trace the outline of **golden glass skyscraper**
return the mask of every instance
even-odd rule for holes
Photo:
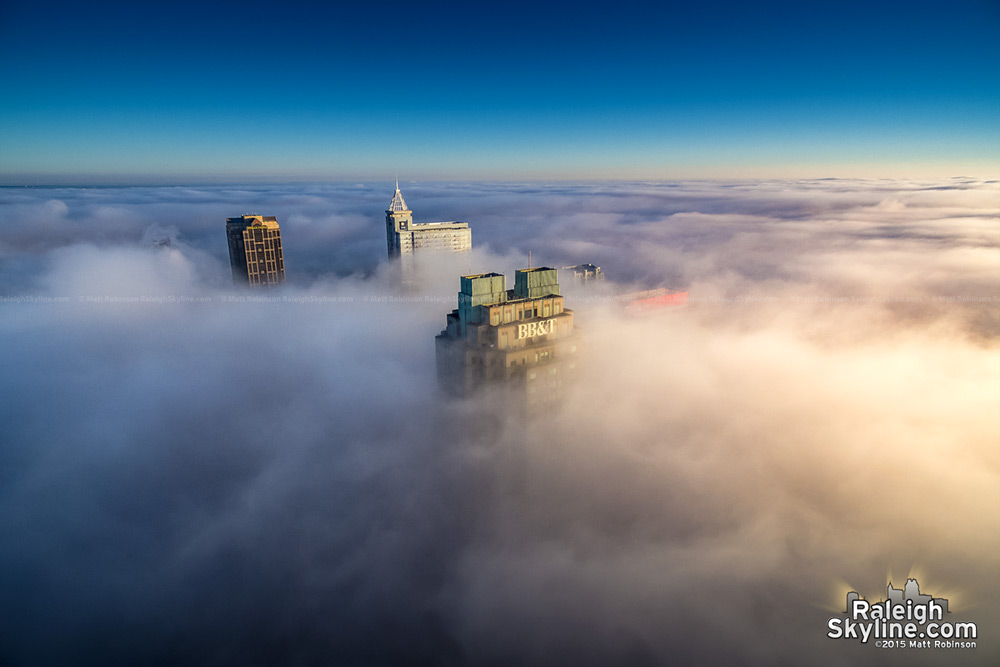
[[[234,218],[227,218],[226,229],[234,284],[255,287],[276,285],[285,282],[285,274],[280,229],[275,217],[250,214]]]

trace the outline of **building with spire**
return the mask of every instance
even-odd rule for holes
[[[554,268],[541,267],[516,270],[514,289],[506,290],[505,275],[494,273],[462,276],[457,308],[448,315],[446,328],[435,339],[438,379],[443,389],[454,396],[468,396],[491,388],[497,391],[500,399],[496,404],[513,414],[536,414],[553,406],[576,376],[579,338],[574,326],[574,311],[565,308]]]
[[[280,229],[275,217],[249,214],[238,217],[226,219],[226,230],[233,278],[235,285],[247,285],[254,287],[277,285],[285,282],[285,271]]]
[[[413,223],[412,212],[407,206],[399,188],[397,177],[395,191],[386,213],[387,250],[389,260],[399,259],[402,265],[404,277],[412,277],[419,257],[442,252],[467,252],[472,248],[471,233],[468,223],[455,221],[443,222]]]

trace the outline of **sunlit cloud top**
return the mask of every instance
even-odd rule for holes
[[[417,292],[395,292],[385,278],[384,211],[394,186],[383,184],[0,189],[6,233],[0,237],[0,343],[7,352],[0,387],[0,585],[6,617],[0,652],[13,664],[324,663],[332,655],[349,664],[695,664],[936,665],[941,652],[891,652],[827,638],[827,623],[851,589],[877,600],[888,581],[917,575],[925,591],[950,598],[952,619],[979,623],[979,645],[969,664],[993,664],[1000,643],[990,629],[1000,627],[1000,484],[998,230],[996,183],[966,179],[877,182],[857,180],[510,184],[399,183],[417,220],[465,218],[473,225],[473,270],[510,272],[528,258],[556,266],[591,261],[603,266],[608,278],[597,286],[561,281],[581,330],[581,383],[542,420],[486,419],[487,401],[449,401],[436,386],[433,341],[457,301],[458,275],[446,268]],[[243,300],[230,278],[223,221],[248,209],[279,217],[289,281],[268,301]],[[664,284],[689,288],[689,305],[645,318],[626,317],[609,296]]]

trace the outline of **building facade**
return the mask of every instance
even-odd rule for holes
[[[435,339],[438,379],[443,389],[452,395],[468,396],[491,388],[499,395],[503,409],[515,413],[535,414],[550,407],[561,399],[576,375],[580,341],[574,326],[573,311],[565,308],[555,269],[543,267],[516,271],[514,289],[506,289],[505,275],[494,273],[462,276],[457,309],[447,316],[447,326]]]
[[[388,259],[401,261],[404,277],[412,277],[419,257],[444,252],[467,252],[472,248],[471,233],[468,223],[455,221],[445,222],[413,223],[412,211],[408,209],[399,188],[397,179],[394,195],[386,212],[386,226]]]
[[[227,218],[226,228],[233,280],[236,285],[248,285],[252,287],[259,287],[277,285],[285,282],[285,272],[280,229],[275,217],[249,214],[234,218]]]
[[[589,283],[595,281],[603,281],[605,276],[600,266],[589,263],[566,267],[562,267],[564,277],[567,271],[572,275],[575,281],[582,283]]]

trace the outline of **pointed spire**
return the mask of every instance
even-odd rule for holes
[[[398,176],[397,174],[395,184],[395,191],[388,209],[389,212],[399,212],[408,210],[405,201],[402,196],[398,183]]]

